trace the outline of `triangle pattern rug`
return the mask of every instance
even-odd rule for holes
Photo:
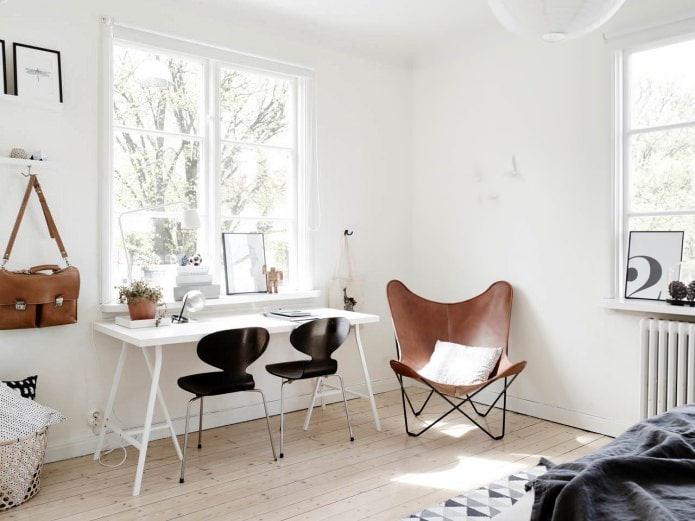
[[[543,464],[532,468],[524,470],[470,492],[465,493],[402,519],[400,521],[411,521],[415,520],[428,521],[482,521],[493,518],[503,510],[513,506],[525,493],[525,484],[545,473],[547,469]]]

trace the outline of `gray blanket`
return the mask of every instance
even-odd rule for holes
[[[550,470],[529,485],[535,489],[535,500],[531,521],[611,521],[652,520],[656,521],[695,520],[695,404],[675,408],[669,412],[640,422],[602,448],[573,462],[556,465],[545,461]]]

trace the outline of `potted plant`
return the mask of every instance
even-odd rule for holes
[[[117,288],[119,293],[119,302],[128,304],[129,313],[131,320],[155,319],[157,312],[157,305],[161,302],[163,294],[161,287],[153,285],[143,280],[136,280],[127,285],[123,285]]]

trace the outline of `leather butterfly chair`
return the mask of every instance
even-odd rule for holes
[[[247,373],[247,368],[263,354],[269,342],[269,333],[266,329],[258,327],[249,327],[215,332],[207,335],[198,342],[197,349],[198,356],[203,362],[223,370],[189,375],[177,379],[179,387],[196,395],[188,403],[187,409],[182,463],[181,468],[180,483],[184,483],[184,477],[191,405],[195,400],[200,400],[198,449],[202,448],[202,431],[203,401],[204,397],[246,391],[260,393],[263,401],[273,457],[277,462],[270,425],[266,400],[262,390],[255,388],[255,383],[252,375]]]
[[[331,358],[332,353],[344,343],[350,333],[350,324],[347,319],[340,317],[318,319],[304,323],[293,330],[290,336],[290,342],[295,349],[310,356],[309,360],[290,361],[267,365],[266,369],[269,373],[282,378],[281,391],[280,448],[280,457],[284,458],[284,387],[286,383],[291,383],[295,380],[317,378],[316,386],[304,425],[304,431],[308,428],[312,410],[322,384],[337,391],[339,389],[323,383],[324,377],[334,375],[339,379],[347,420],[350,437],[350,441],[354,441],[342,377],[337,372],[338,365],[336,360]]]
[[[406,432],[411,436],[419,436],[454,411],[458,411],[494,440],[504,437],[506,418],[506,391],[526,365],[525,361],[514,364],[507,358],[507,348],[511,317],[512,287],[508,282],[502,281],[495,282],[483,293],[469,300],[453,303],[442,303],[429,300],[414,294],[401,281],[393,280],[387,284],[387,297],[391,311],[399,360],[391,360],[390,364],[398,379],[401,387]],[[429,361],[438,340],[470,346],[501,347],[502,351],[499,360],[487,380],[479,384],[454,386],[427,379],[418,373]],[[419,416],[435,392],[450,405],[451,409],[417,433],[409,430],[406,401],[415,416]],[[495,436],[460,408],[469,402],[476,414],[484,418],[497,403],[503,397],[501,434]],[[428,386],[430,391],[420,409],[416,411],[403,383],[404,376]],[[473,401],[474,397],[493,383],[502,380],[505,386],[486,411],[480,412]]]

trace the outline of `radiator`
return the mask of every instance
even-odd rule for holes
[[[695,402],[695,323],[650,319],[642,319],[640,323],[641,341],[641,390],[640,403],[642,419],[665,412],[678,405]]]

